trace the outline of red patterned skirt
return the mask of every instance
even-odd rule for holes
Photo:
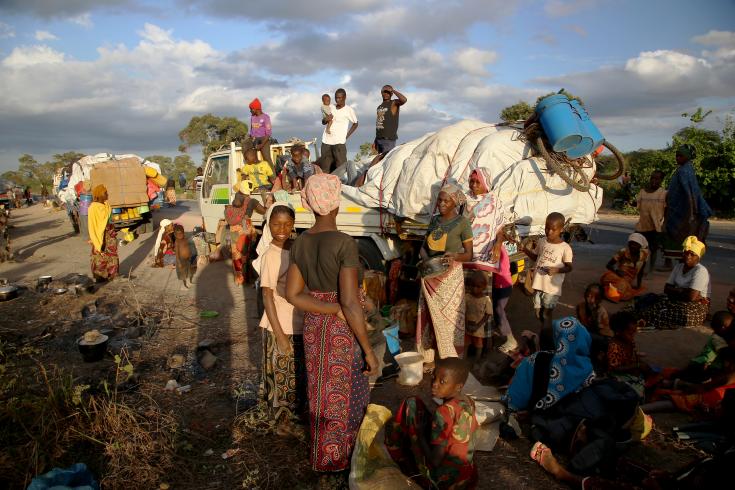
[[[308,313],[304,314],[304,330],[303,334],[306,368],[311,440],[310,459],[314,471],[327,472],[341,471],[348,468],[357,433],[369,401],[369,378],[363,374],[364,364],[363,351],[348,324],[334,315]],[[310,291],[311,295],[318,300],[331,303],[337,303],[337,293]]]

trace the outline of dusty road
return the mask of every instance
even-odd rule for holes
[[[198,483],[176,486],[180,488],[221,488],[240,485],[247,462],[234,458],[226,464],[203,457],[205,449],[213,449],[216,456],[233,445],[232,419],[236,408],[232,393],[247,380],[257,383],[261,351],[252,287],[240,288],[233,283],[229,262],[217,262],[200,269],[190,290],[181,286],[173,270],[151,268],[151,255],[156,233],[147,233],[130,244],[120,247],[121,274],[129,278],[146,303],[165,307],[178,313],[181,319],[178,323],[160,331],[144,345],[138,362],[142,373],[141,391],[152,394],[161,406],[176,413],[190,434],[202,434],[207,437],[185,449],[189,458],[200,463],[196,468]],[[77,272],[89,275],[89,245],[73,234],[65,213],[52,211],[36,206],[13,211],[11,236],[16,262],[0,264],[0,277],[31,286],[39,275],[46,274],[58,277]],[[635,218],[616,215],[605,215],[591,229],[592,243],[574,243],[574,271],[567,276],[557,316],[570,315],[588,283],[597,281],[609,257],[623,245],[635,222]],[[497,451],[477,454],[481,469],[480,488],[493,488],[500,484],[509,488],[556,488],[555,483],[527,458],[528,442],[524,439],[512,443],[500,442]],[[167,360],[173,353],[190,354],[200,341],[215,340],[219,360],[216,369],[197,381],[192,392],[181,397],[162,394],[162,388],[170,374],[166,367]],[[724,308],[727,292],[733,285],[735,261],[735,222],[714,222],[708,251],[703,261],[712,274],[713,311]],[[641,333],[638,347],[648,355],[650,363],[667,366],[681,365],[700,349],[708,332],[705,328],[696,330]],[[514,330],[538,329],[529,298],[516,291],[510,301],[509,316]],[[195,201],[180,201],[179,206],[156,212],[155,223],[166,218],[180,221],[188,231],[201,222]],[[418,392],[390,381],[372,392],[372,401],[394,408],[404,396]],[[292,474],[277,483],[298,488],[309,487],[310,476],[303,456],[298,453],[295,460],[288,460]],[[248,443],[267,462],[269,457],[279,458],[282,451],[296,451],[291,447],[274,445],[263,438]],[[662,291],[667,274],[656,272],[644,281],[649,291]],[[125,295],[114,283],[101,289],[96,296]],[[216,319],[199,319],[200,310],[214,310],[220,314]],[[91,369],[75,358],[72,369]],[[606,303],[607,310],[614,312],[619,306]],[[27,318],[32,319],[35,312],[27,311]],[[58,302],[68,301],[61,297],[52,300]],[[109,364],[95,369],[109,369]]]

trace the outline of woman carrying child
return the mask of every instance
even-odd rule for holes
[[[305,408],[306,392],[306,382],[304,370],[303,313],[285,300],[287,272],[290,264],[290,250],[293,243],[291,236],[294,227],[295,213],[289,202],[277,201],[268,209],[265,217],[266,223],[261,241],[266,248],[263,254],[253,261],[253,266],[259,274],[265,309],[260,325],[263,330],[263,393],[276,425],[276,434],[282,436],[297,434],[301,432],[292,425],[298,421]]]
[[[251,243],[255,235],[255,231],[251,222],[252,211],[265,214],[265,208],[257,201],[250,197],[251,185],[247,180],[240,183],[240,190],[236,193],[231,205],[225,206],[225,220],[230,229],[230,237],[233,271],[236,284],[241,285],[245,282],[249,265],[249,256]]]
[[[428,226],[426,239],[420,253],[423,262],[438,257],[447,268],[445,272],[421,278],[421,284],[416,335],[418,351],[423,354],[425,362],[429,364],[434,362],[436,348],[439,358],[456,357],[462,354],[464,347],[465,323],[465,293],[462,263],[471,259],[473,242],[471,226],[467,218],[459,214],[457,209],[465,203],[465,196],[459,187],[453,184],[445,184],[438,193],[436,208],[440,214],[434,216]]]
[[[621,249],[611,258],[606,267],[608,271],[603,274],[600,280],[606,298],[612,302],[628,301],[643,291],[641,284],[645,265],[649,255],[647,239],[640,233],[635,232],[628,237],[627,246]]]
[[[451,489],[471,489],[477,487],[478,473],[473,460],[475,441],[475,433],[478,427],[473,399],[460,393],[469,375],[469,365],[458,358],[445,358],[437,361],[432,381],[431,391],[432,397],[443,402],[432,412],[419,397],[410,397],[403,401],[394,419],[385,426],[385,442],[387,450],[404,474],[412,476],[424,488]]]
[[[463,264],[466,269],[477,269],[493,274],[492,302],[494,310],[494,316],[501,333],[506,339],[504,344],[499,347],[500,351],[507,354],[517,349],[517,342],[512,332],[505,310],[513,285],[510,276],[510,264],[508,255],[503,246],[504,238],[503,227],[505,223],[505,213],[503,205],[496,192],[492,190],[492,180],[488,169],[479,167],[470,173],[468,182],[470,193],[467,199],[465,214],[470,220],[473,238],[473,256],[470,262]]]

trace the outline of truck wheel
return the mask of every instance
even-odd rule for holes
[[[382,272],[385,272],[385,265],[382,254],[371,238],[359,238],[355,240],[357,241],[359,257],[361,264],[365,270],[374,270]]]

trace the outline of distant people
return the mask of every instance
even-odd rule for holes
[[[387,153],[396,146],[400,107],[407,102],[407,98],[402,94],[390,85],[386,85],[381,88],[382,103],[377,107],[376,128],[376,134],[374,144],[377,152],[383,155]],[[398,99],[393,99],[394,94]]]
[[[24,197],[26,201],[26,205],[30,207],[33,203],[31,190],[29,186],[26,186],[25,190],[24,191]]]
[[[305,148],[300,145],[293,145],[290,150],[291,158],[285,163],[283,168],[275,180],[272,189],[273,192],[284,190],[288,192],[300,191],[304,188],[307,181],[311,176],[322,173],[322,169],[308,160],[305,156]]]
[[[250,127],[248,137],[243,144],[242,150],[245,151],[249,148],[254,148],[262,154],[263,159],[267,161],[273,169],[273,163],[270,153],[270,140],[272,133],[271,121],[269,115],[263,112],[261,102],[256,98],[248,105],[251,113]]]
[[[92,245],[91,256],[91,269],[93,276],[97,282],[101,282],[113,279],[118,273],[119,267],[118,246],[116,238],[117,233],[113,225],[110,221],[112,210],[108,200],[108,191],[104,185],[98,185],[92,190],[93,201],[88,210],[88,226],[90,241]]]
[[[175,187],[175,180],[171,178],[167,180],[165,191],[165,197],[168,207],[176,207],[177,199]]]
[[[640,190],[636,198],[637,206],[639,213],[639,219],[635,227],[635,231],[643,235],[648,242],[650,255],[649,266],[649,272],[653,270],[658,249],[662,240],[660,236],[663,230],[665,207],[666,209],[666,190],[661,187],[664,177],[664,173],[660,170],[654,170],[650,175],[648,184]]]
[[[187,182],[185,174],[182,172],[178,175],[179,186],[182,191],[186,189],[186,184]]]
[[[355,112],[351,106],[346,105],[346,92],[343,88],[339,88],[335,93],[335,100],[336,104],[333,109],[332,114],[322,120],[323,124],[330,127],[330,132],[325,128],[322,136],[321,157],[319,164],[325,173],[331,173],[333,170],[347,162],[347,154],[346,141],[354,132],[358,126],[358,120]]]
[[[200,194],[202,189],[204,177],[203,174],[203,167],[199,166],[196,171],[196,175],[192,183],[192,188],[196,193],[198,198]]]
[[[698,240],[705,242],[709,229],[709,223],[708,218],[714,214],[705,200],[700,189],[692,162],[696,157],[695,147],[689,144],[685,144],[676,149],[676,161],[679,166],[672,175],[666,198],[666,208],[665,223],[666,239],[664,249],[664,256],[669,259],[666,265],[668,269],[671,265],[670,258],[679,258],[681,254],[681,244],[688,236],[696,236]]]
[[[322,107],[321,105],[322,120],[327,120],[325,131],[327,134],[331,134],[331,128],[332,122],[331,118],[332,114],[332,110],[331,97],[326,93],[322,95]]]

